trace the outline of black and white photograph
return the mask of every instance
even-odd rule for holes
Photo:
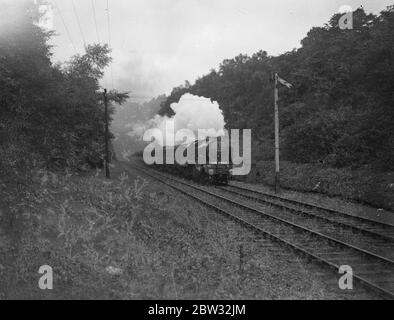
[[[14,0],[0,0],[0,300],[104,300],[129,301],[139,318],[247,318],[252,312],[252,303],[275,300],[288,301],[394,300],[394,0]]]

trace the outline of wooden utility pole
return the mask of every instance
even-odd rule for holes
[[[109,163],[109,157],[110,159],[109,152],[109,123],[108,108],[107,89],[104,89],[104,95],[105,115],[105,164],[106,178],[109,179],[111,178],[110,174]]]
[[[274,115],[275,121],[274,119],[275,125],[275,193],[278,193],[280,185],[280,143],[279,138],[280,140],[279,129],[279,112],[278,101],[279,97],[278,88],[278,73],[275,73],[274,76],[275,83],[274,94],[274,101],[275,117]]]

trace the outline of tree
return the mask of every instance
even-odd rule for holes
[[[0,33],[0,138],[0,147],[4,150],[19,150],[14,155],[10,155],[10,163],[17,161],[24,165],[33,158],[48,165],[66,166],[79,168],[85,163],[99,163],[102,156],[104,129],[104,116],[103,97],[99,82],[103,75],[103,70],[111,61],[108,45],[88,45],[84,54],[72,57],[70,61],[62,65],[53,65],[51,61],[51,48],[47,43],[53,33],[42,30],[36,23],[40,17],[39,8],[40,3],[28,0],[12,2],[6,1],[3,6]],[[108,94],[110,102],[120,104],[124,103],[128,97],[128,93],[120,93],[115,90]],[[113,106],[109,109],[113,114]]]
[[[224,60],[217,71],[212,70],[188,88],[182,86],[175,89],[162,106],[160,114],[173,115],[169,107],[173,102],[177,102],[185,92],[201,95],[219,102],[229,128],[249,128],[253,130],[254,140],[267,146],[273,138],[273,101],[272,84],[268,81],[272,71],[278,72],[294,84],[294,89],[280,92],[282,148],[284,158],[292,161],[303,162],[321,162],[336,166],[369,166],[386,170],[394,169],[394,106],[394,41],[394,10],[389,8],[377,16],[365,13],[364,9],[360,8],[353,12],[354,30],[341,30],[338,24],[341,14],[335,14],[324,27],[313,27],[301,43],[301,48],[272,58],[263,50],[251,56],[243,55]]]

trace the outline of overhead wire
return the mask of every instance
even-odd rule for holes
[[[77,54],[77,50],[75,45],[73,41],[69,30],[65,22],[65,20],[59,6],[58,5],[56,0],[54,0],[54,4],[58,12],[62,22],[67,35],[71,44],[72,45],[75,52],[75,54]]]
[[[109,0],[106,1],[107,6],[106,10],[107,16],[107,26],[108,32],[109,48],[111,51],[110,56],[112,61],[112,43],[111,34],[110,17]],[[110,68],[112,85],[112,89],[114,89],[114,84],[113,67],[112,62],[111,60]]]
[[[71,0],[73,8],[74,13],[76,17],[77,22],[81,36],[83,41],[84,47],[86,47],[86,42],[85,38],[81,25],[80,21],[75,5],[74,0]]]
[[[99,33],[97,21],[96,12],[95,4],[95,0],[91,0],[92,9],[93,11],[93,15],[95,26],[96,32],[98,43],[101,43]]]

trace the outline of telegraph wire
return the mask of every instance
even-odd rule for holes
[[[108,33],[109,47],[112,48],[111,32],[110,23],[110,15],[109,4],[109,0],[106,1],[107,5],[106,11],[107,13],[107,23]]]
[[[54,0],[54,4],[58,12],[63,24],[65,30],[69,39],[69,40],[73,47],[75,52],[75,54],[77,54],[77,50],[75,45],[73,41],[70,33],[68,28],[66,24],[63,16],[59,6],[58,5],[56,0]]]
[[[98,42],[99,43],[101,43],[99,34],[97,21],[95,5],[95,0],[91,0],[91,2],[93,13],[94,20],[96,31]]]
[[[107,13],[107,25],[108,31],[109,49],[111,50],[111,54],[110,55],[112,61],[112,44],[111,35],[110,18],[109,1],[109,0],[106,1],[107,7],[106,11]],[[111,60],[110,68],[112,85],[112,89],[114,89],[114,85],[113,68],[113,63]]]
[[[72,0],[72,2],[73,10],[77,20],[77,22],[79,29],[84,45],[84,47],[86,47],[86,43],[82,28],[80,23],[79,16],[78,16],[74,1],[75,0]]]

